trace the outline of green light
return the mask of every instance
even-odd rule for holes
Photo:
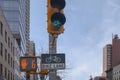
[[[65,14],[59,13],[54,13],[51,17],[51,23],[53,24],[54,28],[54,30],[58,31],[63,24],[65,23],[66,19],[64,15]]]
[[[58,20],[56,20],[52,22],[55,27],[55,30],[57,30],[61,27],[62,23]]]

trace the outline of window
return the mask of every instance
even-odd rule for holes
[[[13,61],[13,70],[14,68],[14,59]]]
[[[14,80],[14,74],[13,76],[13,80]]]
[[[19,4],[17,0],[4,0],[3,6],[4,4],[5,8],[10,9],[18,9],[20,7],[18,6]]]
[[[11,80],[12,80],[12,71],[11,73]]]
[[[2,36],[3,34],[3,25],[1,21],[0,22],[0,32]]]
[[[11,66],[11,68],[13,63],[12,60],[12,56],[11,59],[11,64],[10,62]]]
[[[14,46],[13,48],[13,57],[14,55]]]
[[[7,43],[7,32],[5,30],[5,40]]]
[[[13,45],[11,41],[11,53],[12,51]]]
[[[8,36],[8,47],[10,47],[10,38]]]
[[[17,42],[20,47],[21,43],[20,39],[16,39]]]
[[[8,69],[8,80],[10,80],[10,71]]]
[[[8,64],[10,64],[10,54],[8,52]]]
[[[7,61],[7,49],[5,49],[5,61]]]
[[[2,75],[3,69],[2,70],[3,66],[2,63],[1,65],[0,63],[0,75]]]
[[[0,53],[2,57],[3,54],[3,44],[1,42],[0,47]]]
[[[5,77],[7,80],[7,68],[5,68]]]

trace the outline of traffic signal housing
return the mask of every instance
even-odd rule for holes
[[[36,71],[37,69],[37,58],[33,57],[26,56],[24,57],[20,57],[20,71],[26,72],[27,71]]]
[[[64,9],[65,5],[66,5],[65,0],[48,0],[47,11],[48,11],[47,15],[48,21],[47,20],[48,24],[48,33],[52,34],[53,36],[58,35],[64,32],[64,25],[63,27],[64,23],[65,25],[66,19],[64,15],[64,13],[62,9]]]

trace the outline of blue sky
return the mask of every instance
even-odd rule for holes
[[[65,53],[66,55],[66,65],[67,65],[66,69],[58,72],[58,73],[62,78],[64,80],[88,80],[90,75],[96,76],[101,75],[102,71],[102,59],[103,47],[107,44],[111,43],[112,38],[112,34],[120,34],[120,27],[119,29],[120,23],[120,0],[66,0],[66,6],[64,10],[65,15],[67,20],[64,26],[65,30],[63,34],[59,35],[57,42],[57,52],[60,53]],[[48,41],[47,22],[47,8],[46,6],[47,0],[31,0],[31,4],[30,28],[30,39],[34,41],[36,44],[36,50],[37,54],[42,53],[48,53]]]

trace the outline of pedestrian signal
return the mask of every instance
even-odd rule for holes
[[[37,58],[27,57],[20,57],[20,71],[36,71],[37,69]]]

